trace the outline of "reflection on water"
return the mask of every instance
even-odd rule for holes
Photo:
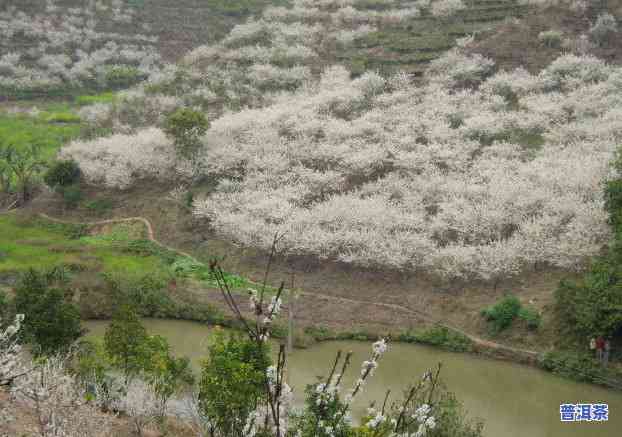
[[[487,359],[471,355],[446,352],[424,346],[401,344],[392,344],[380,361],[378,369],[355,404],[354,415],[362,413],[372,399],[382,400],[387,387],[397,394],[402,387],[417,380],[427,369],[435,366],[439,361],[443,363],[442,378],[450,389],[463,401],[471,417],[481,417],[485,422],[485,437],[613,437],[622,435],[622,393],[567,380],[527,366]],[[316,376],[326,375],[338,350],[353,351],[353,364],[348,375],[344,379],[344,387],[348,387],[358,375],[360,363],[371,354],[371,345],[363,342],[339,341],[319,344],[305,350],[296,350],[289,358],[288,377],[300,401],[306,384],[316,382]],[[143,322],[150,333],[166,336],[175,354],[191,357],[194,368],[198,369],[200,359],[205,356],[211,330],[203,324],[181,321],[148,319]],[[560,423],[559,404],[564,403],[609,403],[609,423]],[[107,322],[86,322],[92,336],[103,336]]]

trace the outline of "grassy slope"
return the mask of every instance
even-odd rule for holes
[[[4,114],[0,111],[0,145],[13,146],[21,148],[33,143],[41,146],[42,157],[47,160],[54,158],[59,147],[79,135],[81,128],[78,117],[69,110],[65,109],[61,111],[42,112],[38,117],[32,117],[25,115]]]
[[[3,110],[0,105],[0,146],[13,146],[21,148],[33,143],[41,146],[42,158],[46,161],[53,160],[61,146],[79,137],[82,132],[83,126],[77,112],[81,106],[97,103],[110,103],[114,101],[115,94],[111,92],[105,92],[100,94],[90,95],[80,95],[62,100],[51,101],[47,100],[23,100],[5,105],[11,111]],[[36,107],[40,114],[34,116],[26,113]]]
[[[80,231],[79,227],[57,225],[40,220],[24,219],[13,214],[0,216],[0,247],[2,251],[0,259],[0,273],[16,273],[30,268],[45,269],[55,265],[67,265],[79,269],[89,269],[125,275],[134,275],[155,274],[166,269],[165,263],[157,255],[137,256],[126,253],[114,245],[115,241],[128,240],[131,230],[121,225],[111,230],[106,238],[85,236],[72,239],[71,234]]]

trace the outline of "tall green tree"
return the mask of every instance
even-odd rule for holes
[[[7,181],[15,180],[15,182],[20,202],[25,202],[29,199],[33,190],[35,181],[37,176],[45,166],[45,162],[41,157],[41,148],[36,144],[32,144],[24,148],[19,148],[11,145],[5,146],[0,146],[0,166],[5,169],[2,171]]]
[[[131,305],[124,303],[117,307],[115,311],[111,322],[105,333],[104,340],[104,346],[106,351],[112,359],[114,365],[123,372],[126,385],[131,378],[139,374],[145,366],[145,344],[148,338],[145,328],[141,323],[137,312]]]
[[[179,108],[168,116],[164,125],[164,132],[169,136],[173,138],[178,154],[186,158],[191,159],[195,158],[201,146],[200,138],[205,135],[209,127],[209,123],[206,117],[202,112],[189,108]]]
[[[210,418],[216,428],[224,435],[235,437],[242,436],[246,418],[258,405],[261,400],[265,398],[265,391],[266,371],[270,363],[267,344],[260,344],[240,336],[232,335],[227,338],[224,334],[217,334],[214,342],[209,348],[208,359],[202,363],[202,370],[199,388],[199,404],[203,413]]]
[[[14,302],[16,311],[26,315],[21,334],[24,341],[31,343],[36,354],[50,354],[65,350],[81,335],[80,315],[77,307],[69,301],[66,290],[59,288],[60,284],[54,280],[54,276],[31,269],[21,277],[15,291],[15,298]]]
[[[144,375],[146,380],[153,389],[158,401],[158,415],[160,420],[164,420],[166,413],[167,405],[172,396],[179,392],[185,387],[190,387],[196,382],[190,366],[190,360],[186,357],[176,358],[171,354],[168,342],[164,337],[155,335],[148,337],[143,346],[143,354],[145,358],[144,365]]]

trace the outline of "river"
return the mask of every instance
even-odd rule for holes
[[[426,346],[407,344],[391,344],[379,363],[379,367],[362,394],[356,401],[353,411],[355,417],[361,414],[373,398],[382,401],[387,388],[398,394],[405,385],[418,379],[427,369],[435,366],[439,361],[443,363],[441,377],[448,387],[463,402],[470,416],[482,418],[485,422],[484,435],[490,437],[613,437],[622,435],[622,393],[587,384],[577,383],[531,367],[467,354],[453,353]],[[369,357],[372,345],[363,342],[345,341],[332,341],[315,345],[307,349],[295,350],[288,358],[288,378],[300,401],[306,384],[316,381],[315,377],[327,374],[338,350],[353,351],[353,365],[344,380],[346,388],[357,377],[361,362]],[[144,324],[149,333],[162,335],[167,338],[175,354],[189,357],[197,371],[201,357],[205,356],[211,329],[203,324],[185,321],[145,319]],[[607,403],[609,407],[609,422],[560,423],[559,407],[561,403]],[[89,336],[103,336],[108,321],[90,321],[85,324],[90,331]]]

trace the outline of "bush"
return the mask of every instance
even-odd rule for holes
[[[78,163],[72,160],[61,160],[53,164],[47,171],[44,176],[44,181],[50,188],[63,187],[75,184],[79,181],[81,173]]]
[[[105,80],[108,86],[115,88],[127,88],[135,84],[144,78],[137,68],[128,66],[110,66],[105,73]]]
[[[80,318],[79,312],[76,306],[66,299],[64,289],[52,287],[61,281],[62,271],[56,270],[46,273],[30,270],[21,277],[15,291],[15,308],[18,313],[25,314],[25,319],[21,333],[23,340],[32,344],[34,354],[53,354],[65,350],[81,335]]]
[[[596,22],[592,26],[589,31],[590,38],[596,43],[602,46],[607,44],[617,31],[617,24],[616,20],[614,16],[608,13],[601,13],[598,17]]]
[[[609,218],[610,224],[614,226],[614,228],[618,228],[622,221],[622,179],[615,179],[617,180],[608,181],[605,188],[605,208],[609,214]]]
[[[4,320],[9,307],[9,300],[7,296],[6,297],[6,293],[0,290],[0,320]]]
[[[555,310],[559,317],[560,327],[565,339],[583,341],[596,335],[609,336],[616,335],[622,328],[622,294],[620,290],[622,273],[619,255],[612,249],[610,254],[606,257],[596,260],[580,282],[575,282],[567,280],[561,281],[555,293]]]
[[[113,206],[113,202],[109,199],[98,199],[91,201],[87,202],[84,206],[88,209],[96,213],[100,214],[109,211]]]
[[[472,350],[472,342],[469,338],[458,332],[452,331],[445,327],[441,326],[435,326],[427,330],[418,333],[416,332],[407,332],[399,335],[398,340],[409,343],[420,343],[434,346],[438,346],[452,351],[461,352],[467,352]]]
[[[48,114],[44,117],[44,121],[51,123],[81,123],[81,118],[77,115],[73,113],[69,112],[56,112]]]
[[[232,335],[227,338],[221,333],[216,335],[213,343],[209,348],[209,358],[203,362],[199,390],[199,402],[201,413],[208,417],[218,430],[222,430],[223,435],[243,435],[242,431],[245,425],[245,421],[239,422],[237,418],[246,419],[259,403],[266,396],[264,384],[266,376],[266,371],[270,365],[270,358],[267,344],[254,342],[236,335]]]
[[[304,333],[310,336],[317,341],[334,340],[336,337],[336,333],[328,327],[320,325],[311,325],[313,326],[308,326],[304,328]]]
[[[541,43],[547,47],[552,48],[559,48],[561,44],[563,34],[559,31],[553,30],[549,30],[547,31],[543,31],[538,34],[538,39]]]
[[[518,298],[514,295],[508,294],[503,299],[493,306],[483,310],[481,314],[491,323],[493,332],[499,332],[509,327],[520,312],[521,304]]]
[[[200,146],[200,138],[206,133],[209,126],[208,120],[203,113],[189,108],[180,108],[168,115],[163,131],[169,136],[173,138],[179,154],[188,158],[194,157]]]
[[[541,316],[536,310],[529,308],[522,307],[519,311],[518,317],[523,320],[527,323],[527,327],[534,330],[539,328],[541,321]]]
[[[602,368],[598,362],[593,359],[590,355],[573,353],[561,351],[552,351],[544,354],[538,358],[537,364],[543,369],[568,378],[583,382],[606,384],[607,376],[607,371]]]
[[[102,104],[109,103],[113,103],[116,98],[115,94],[111,92],[102,93],[97,95],[85,95],[77,96],[75,100],[76,104],[80,106],[92,105],[98,103]]]
[[[72,185],[64,187],[63,186],[61,190],[65,206],[68,208],[72,209],[77,207],[79,203],[82,199],[82,192],[79,185],[75,184],[77,185]]]

